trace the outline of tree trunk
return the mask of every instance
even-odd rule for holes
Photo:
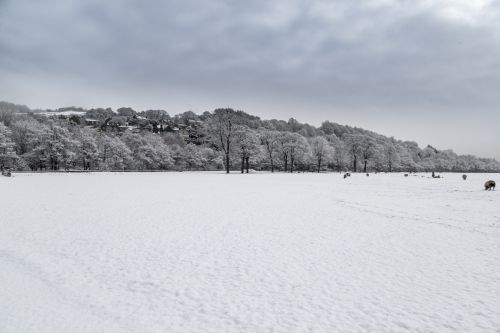
[[[226,169],[226,173],[229,174],[230,172],[229,168],[230,160],[229,152],[226,153],[226,159],[225,157],[226,162],[225,165]]]
[[[244,173],[245,162],[245,158],[246,157],[242,156],[241,165],[241,173]]]
[[[318,159],[317,172],[320,173],[321,165],[321,161],[322,163],[321,158]]]
[[[274,163],[272,155],[272,153],[269,153],[271,168],[271,172],[274,173]]]
[[[294,159],[292,156],[290,159],[290,172],[293,173]]]
[[[364,171],[362,172],[366,173],[367,169],[367,161],[365,158],[364,163]]]
[[[287,172],[288,172],[288,160],[287,156],[284,156],[284,171]]]
[[[353,168],[353,172],[357,172],[357,157],[358,156],[354,155]]]
[[[246,157],[246,172],[248,175],[249,171],[249,157]]]
[[[226,173],[229,174],[230,172],[230,138],[228,137],[226,141],[226,148],[225,152],[226,156]]]

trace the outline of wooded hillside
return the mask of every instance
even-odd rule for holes
[[[431,146],[420,148],[416,142],[399,140],[362,129],[326,121],[318,128],[291,118],[287,121],[274,119],[264,120],[241,111],[230,109],[219,109],[199,115],[189,111],[176,115],[170,115],[164,110],[137,111],[127,107],[114,110],[107,108],[89,109],[70,107],[53,110],[32,110],[25,106],[0,101],[0,167],[10,167],[16,170],[219,170],[248,172],[248,169],[291,172],[298,171],[337,171],[370,172],[375,171],[500,172],[500,163],[494,159],[480,158],[470,155],[458,155],[451,150],[439,150]]]

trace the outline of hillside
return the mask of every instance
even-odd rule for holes
[[[114,110],[107,108],[86,109],[78,107],[67,107],[54,110],[32,110],[25,106],[0,101],[0,167],[9,167],[19,170],[222,170],[247,172],[251,169],[290,172],[298,171],[409,172],[433,171],[438,172],[500,172],[500,163],[494,159],[480,158],[470,155],[458,155],[451,150],[441,150],[429,145],[423,149],[414,141],[404,141],[359,128],[326,121],[319,127],[299,122],[291,117],[288,121],[274,119],[264,120],[244,112],[230,109],[219,109],[198,114],[188,111],[174,116],[163,110],[148,110],[138,111],[125,107]]]

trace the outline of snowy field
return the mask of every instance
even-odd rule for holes
[[[14,174],[12,178],[0,177],[0,332],[219,332],[500,332],[500,189],[488,192],[482,188],[487,179],[500,180],[500,174],[471,174],[465,182],[459,174],[445,174],[443,179],[433,179],[427,175],[405,177],[401,174],[355,175],[345,180],[338,174],[292,174],[152,173],[97,173],[93,174]]]

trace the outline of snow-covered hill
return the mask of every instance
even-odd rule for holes
[[[473,174],[464,182],[459,174],[443,174],[444,178],[434,179],[424,174],[405,177],[401,174],[354,175],[346,180],[338,174],[288,174],[154,173],[92,174],[15,174],[12,178],[0,177],[0,332],[380,332],[425,331],[498,332],[500,328],[500,191],[483,191],[483,183],[489,179],[500,180],[499,174]]]

